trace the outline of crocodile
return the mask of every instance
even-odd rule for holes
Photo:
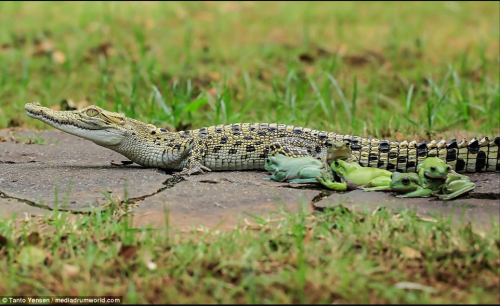
[[[68,111],[59,111],[44,107],[37,102],[25,104],[25,109],[28,115],[62,131],[90,140],[99,145],[118,152],[137,164],[147,167],[155,167],[175,171],[181,171],[177,175],[188,175],[210,171],[263,169],[268,156],[279,154],[294,157],[310,156],[320,158],[329,154],[328,149],[341,142],[348,144],[351,154],[351,159],[363,166],[375,167],[395,172],[415,172],[418,164],[426,158],[436,156],[443,160],[457,172],[500,171],[499,153],[500,137],[490,140],[487,136],[481,139],[441,141],[421,142],[393,141],[368,138],[322,131],[290,125],[273,123],[245,123],[225,124],[184,131],[174,132],[129,118],[122,114],[108,111],[93,105],[80,110]]]

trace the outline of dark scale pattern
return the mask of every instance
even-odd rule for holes
[[[232,170],[263,169],[265,160],[269,155],[282,154],[294,157],[310,156],[321,158],[335,143],[344,142],[350,148],[353,158],[362,165],[382,168],[391,171],[415,171],[417,165],[428,156],[437,155],[455,168],[458,172],[469,171],[493,171],[498,168],[498,150],[500,143],[500,137],[495,138],[493,142],[473,140],[469,143],[458,142],[454,140],[447,143],[426,142],[403,144],[386,140],[379,140],[339,134],[288,125],[271,123],[252,123],[220,125],[176,133],[170,132],[161,135],[165,142],[160,142],[163,146],[161,155],[163,166],[175,169],[187,168],[183,173],[193,173],[198,172],[205,167],[212,170]],[[172,147],[167,146],[169,140]],[[152,140],[157,141],[156,136]]]
[[[494,145],[495,143],[497,147],[500,147],[500,136],[497,137],[496,136],[493,142],[494,142]]]
[[[471,141],[468,146],[469,153],[473,154],[477,154],[478,153],[480,148],[479,145],[479,143],[476,139],[475,141]]]
[[[379,151],[382,153],[388,153],[390,149],[390,145],[389,141],[383,140],[384,141],[380,141],[379,146]]]
[[[456,160],[457,156],[456,149],[448,149],[446,157],[446,162],[451,162]]]
[[[374,165],[394,171],[407,169],[413,171],[416,165],[428,156],[437,155],[451,165],[459,172],[498,171],[500,167],[499,159],[500,137],[495,137],[491,142],[488,138],[447,142],[443,141],[400,143],[339,134],[282,124],[266,123],[221,124],[188,131],[173,132],[128,118],[121,114],[106,111],[95,106],[91,107],[102,113],[102,118],[108,118],[100,124],[103,129],[112,123],[121,122],[116,128],[128,133],[120,145],[112,148],[137,163],[147,167],[157,167],[175,170],[182,170],[181,174],[191,174],[212,170],[234,170],[263,169],[266,157],[273,154],[284,154],[292,157],[311,156],[320,158],[330,153],[328,149],[335,148],[334,144],[344,142],[350,145],[351,157],[363,166]],[[56,111],[42,107],[36,103],[29,103],[25,107],[31,117],[41,116],[46,120],[68,123],[79,128],[80,119],[84,118],[86,109],[73,111]]]
[[[451,141],[447,143],[447,148],[450,149],[458,149],[458,144],[456,140],[457,139],[455,139],[451,140]]]
[[[476,171],[480,171],[484,167],[486,166],[486,153],[483,151],[479,151],[477,156],[476,165]]]
[[[457,160],[456,167],[456,171],[463,171],[465,167],[465,165],[466,165],[464,160],[460,158]]]

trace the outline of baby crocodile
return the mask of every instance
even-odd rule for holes
[[[178,132],[173,132],[126,117],[122,114],[107,111],[95,106],[89,106],[80,110],[70,111],[58,111],[43,107],[39,103],[35,102],[24,105],[28,115],[62,131],[90,140],[99,145],[118,152],[140,165],[181,171],[182,176],[206,171],[263,169],[267,157],[278,154],[294,157],[303,157],[308,156],[320,158],[328,154],[328,149],[339,143],[348,143],[351,151],[351,159],[363,166],[375,167],[392,171],[415,172],[417,164],[427,157],[436,156],[442,159],[458,172],[500,171],[499,154],[500,136],[491,141],[486,137],[479,141],[475,138],[468,142],[464,139],[460,142],[443,140],[439,142],[402,142],[365,138],[322,131],[290,125],[271,123],[245,123],[225,124]]]

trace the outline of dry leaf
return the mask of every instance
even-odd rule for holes
[[[122,245],[121,249],[118,255],[121,258],[126,262],[129,261],[137,256],[137,248],[134,246],[130,246]]]
[[[408,259],[412,259],[421,258],[422,256],[421,252],[412,248],[407,246],[403,246],[400,250],[404,257]]]
[[[63,64],[66,60],[66,58],[63,52],[59,51],[54,51],[51,56],[52,57],[52,61],[58,64]]]
[[[310,64],[314,62],[314,57],[312,55],[305,53],[299,55],[299,60],[303,62],[308,63]]]
[[[47,257],[47,256],[46,252],[42,249],[34,246],[25,246],[21,251],[18,256],[17,261],[23,264],[27,265],[38,264],[42,262],[44,262]]]
[[[396,136],[396,140],[399,142],[401,142],[405,140],[406,139],[403,133],[399,132],[397,132],[395,138]]]
[[[410,282],[400,282],[395,285],[395,287],[398,289],[406,289],[419,290],[428,292],[433,293],[438,291],[434,288],[416,283]]]
[[[33,232],[29,234],[27,238],[27,243],[30,245],[36,245],[40,243],[41,241],[41,240],[40,236],[38,232]]]
[[[313,230],[306,230],[306,231],[303,242],[305,243],[303,244],[306,244],[310,242],[311,238],[311,231]]]
[[[2,235],[0,235],[0,249],[5,246],[7,246],[8,241],[6,237]]]
[[[49,252],[49,255],[48,253],[44,261],[44,264],[47,266],[51,265],[53,260],[52,256]]]
[[[113,46],[111,42],[105,42],[101,44],[94,48],[90,49],[90,54],[95,55],[93,56],[103,55],[106,57],[108,57],[114,54],[114,51]]]
[[[309,65],[305,68],[305,71],[308,76],[309,75],[313,74],[315,70],[314,67],[315,66]]]
[[[156,270],[157,268],[157,264],[152,261],[152,255],[150,251],[145,249],[141,251],[141,255],[140,256],[142,261],[149,270]]]
[[[155,25],[155,21],[151,19],[149,19],[145,21],[144,24],[144,28],[147,29],[152,29]]]
[[[355,66],[362,66],[370,63],[370,61],[366,56],[360,55],[348,55],[343,58],[343,59],[348,65]]]
[[[58,105],[52,105],[54,106],[49,106],[49,108],[53,110],[60,111],[61,109],[62,108]]]
[[[216,72],[208,72],[207,74],[210,79],[215,82],[218,82],[220,79],[220,74]]]
[[[54,45],[49,39],[44,39],[46,40],[35,40],[35,50],[34,54],[37,55],[41,55],[48,54],[54,51],[55,50]]]
[[[77,266],[72,265],[64,264],[62,268],[61,275],[63,279],[70,279],[74,277],[79,274],[80,270],[81,269]]]
[[[211,88],[207,90],[207,94],[208,94],[213,97],[216,97],[217,95],[217,89],[215,87],[211,87]]]

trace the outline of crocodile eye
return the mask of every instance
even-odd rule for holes
[[[435,166],[431,166],[430,169],[433,173],[436,169],[436,167]]]
[[[335,161],[334,165],[336,166],[334,167],[339,167],[339,165],[340,165],[338,161]]]
[[[402,184],[404,185],[408,185],[410,183],[410,179],[407,177],[406,177],[402,179]]]
[[[98,110],[91,108],[90,108],[86,111],[86,115],[91,116],[89,117],[94,117],[98,115],[99,114]]]

